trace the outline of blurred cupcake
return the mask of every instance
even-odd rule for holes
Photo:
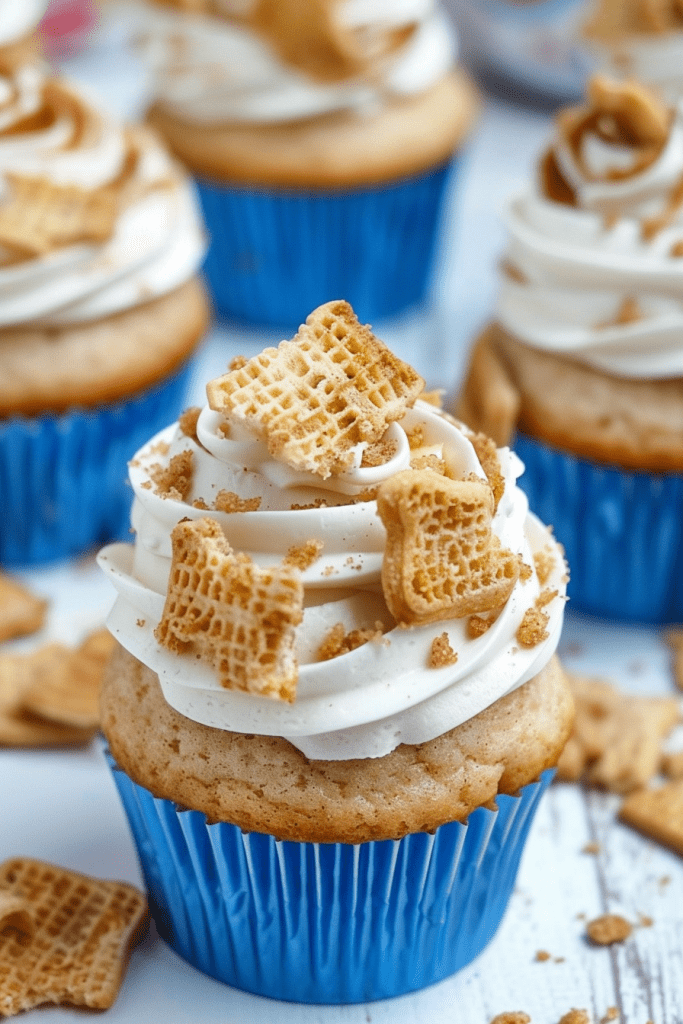
[[[156,73],[150,120],[195,175],[212,242],[205,267],[218,312],[238,320],[296,327],[309,310],[330,294],[343,294],[364,319],[377,320],[424,300],[430,284],[443,201],[460,148],[472,124],[477,102],[471,85],[455,67],[455,40],[446,15],[430,0],[411,0],[398,6],[388,0],[360,4],[354,0],[249,0],[245,2],[176,4],[148,3],[139,36]]]
[[[102,720],[159,928],[177,952],[203,971],[241,989],[296,1002],[349,1003],[393,996],[437,982],[471,961],[493,936],[507,904],[533,813],[572,726],[573,707],[564,675],[554,655],[563,619],[565,568],[561,553],[516,486],[519,461],[419,399],[422,380],[357,321],[347,303],[333,301],[313,312],[293,340],[267,350],[206,386],[210,401],[152,439],[130,464],[136,544],[108,546],[99,560],[119,593],[108,624],[119,643],[103,691]]]
[[[683,93],[683,7],[674,0],[663,4],[660,0],[596,0],[589,17],[583,27],[583,35],[593,56],[600,67],[610,74],[620,78],[632,78],[658,90],[668,102],[675,102]]]
[[[175,416],[182,402],[190,358],[207,324],[207,300],[195,275],[205,247],[189,184],[148,131],[122,128],[65,82],[47,77],[38,62],[13,59],[17,43],[0,50],[0,516],[0,564],[16,564],[62,557],[126,532],[127,524],[126,461],[155,423],[159,428]],[[16,13],[17,4],[0,3],[0,27]]]
[[[512,440],[527,469],[521,483],[538,513],[554,526],[559,541],[565,546],[572,574],[569,592],[575,606],[600,614],[654,622],[683,617],[683,349],[683,106],[669,108],[642,86],[595,77],[589,85],[586,106],[559,115],[556,138],[542,159],[535,187],[512,203],[508,218],[510,237],[503,263],[496,320],[477,341],[458,407],[458,413],[502,443]]]

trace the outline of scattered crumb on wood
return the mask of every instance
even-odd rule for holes
[[[623,941],[632,934],[632,925],[620,915],[607,914],[594,919],[587,924],[586,931],[591,943],[598,945],[609,945]]]

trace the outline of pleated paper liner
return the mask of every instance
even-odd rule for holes
[[[71,410],[64,414],[33,417],[13,417],[0,421],[0,565],[15,566],[50,561],[80,553],[113,539],[127,539],[132,492],[127,485],[127,462],[149,437],[175,419],[181,410],[189,380],[190,364],[186,364],[171,377],[125,401],[91,410]]]
[[[198,969],[234,987],[267,997],[303,1003],[354,1003],[396,996],[435,983],[468,964],[493,937],[508,903],[525,841],[538,803],[553,774],[549,771],[514,797],[498,796],[498,811],[478,808],[465,823],[446,823],[432,834],[416,833],[401,839],[352,844],[279,842],[269,835],[244,833],[229,823],[208,824],[203,813],[183,809],[137,785],[109,759],[132,829],[158,930],[174,950]]]
[[[604,616],[647,623],[683,621],[683,475],[633,472],[589,462],[519,434],[513,447],[526,466],[519,483],[528,496],[531,509],[546,523],[552,524],[556,538],[564,546],[570,570],[569,607]]]
[[[447,189],[458,161],[457,156],[450,163],[424,175],[374,187],[323,192],[253,189],[198,180],[196,184],[211,242],[203,269],[219,315],[242,322],[296,329],[312,309],[331,299],[346,299],[363,322],[375,322],[425,300],[431,283],[438,233]]]

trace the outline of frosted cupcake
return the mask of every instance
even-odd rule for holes
[[[448,21],[432,0],[412,0],[399,6],[380,0],[368,4],[340,0],[228,3],[219,7],[207,1],[186,12],[169,3],[148,4],[139,35],[156,73],[149,119],[195,176],[212,242],[205,268],[218,311],[239,320],[296,327],[310,310],[331,294],[344,294],[363,318],[376,320],[424,300],[429,287],[442,206],[458,152],[471,125],[476,105],[472,87],[455,67],[455,41]]]
[[[122,127],[62,80],[46,76],[41,64],[26,58],[32,42],[21,40],[0,50],[0,517],[0,563],[15,564],[62,557],[126,533],[128,497],[125,485],[126,461],[152,429],[168,422],[181,408],[190,359],[207,323],[206,299],[195,274],[204,252],[202,229],[188,183],[149,131]],[[17,4],[0,4],[0,27],[17,14]]]
[[[572,705],[564,675],[555,657],[564,609],[565,567],[560,551],[515,484],[519,461],[420,399],[422,380],[358,322],[347,303],[333,301],[313,312],[294,339],[236,366],[206,388],[210,401],[152,439],[131,463],[135,544],[108,546],[99,558],[119,594],[108,623],[119,645],[103,689],[102,720],[160,930],[178,952],[200,969],[234,986],[271,997],[311,1003],[355,1002],[395,995],[436,982],[470,961],[493,936],[507,903],[532,815],[571,728]]]
[[[534,508],[554,526],[573,570],[569,592],[574,605],[593,612],[647,621],[682,619],[683,595],[679,582],[683,563],[683,233],[681,178],[683,171],[683,108],[668,108],[643,87],[596,78],[589,84],[587,105],[559,116],[556,138],[542,159],[534,188],[513,202],[508,217],[510,236],[502,268],[500,297],[495,320],[476,344],[458,408],[461,415],[503,444],[515,437],[515,447],[527,467],[522,483]]]
[[[583,35],[594,58],[606,72],[620,78],[631,78],[656,89],[668,102],[675,102],[683,93],[683,9],[676,3],[659,3],[654,0],[598,0],[592,7],[589,17],[583,27]]]

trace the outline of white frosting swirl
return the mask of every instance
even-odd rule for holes
[[[74,185],[88,192],[114,186],[126,175],[112,232],[103,242],[83,242],[61,246],[41,256],[17,261],[0,246],[0,327],[22,324],[61,325],[103,317],[167,293],[188,280],[197,271],[206,246],[191,186],[151,134],[141,129],[126,130],[108,114],[104,114],[63,81],[45,78],[40,67],[24,66],[11,78],[0,78],[0,203],[10,198],[12,185],[8,175],[43,179],[56,186]]]
[[[513,271],[503,276],[497,317],[506,330],[528,345],[581,360],[609,373],[626,377],[667,378],[683,374],[683,202],[676,206],[676,191],[683,185],[683,100],[675,109],[668,139],[655,161],[641,171],[619,178],[609,178],[609,168],[626,171],[633,166],[634,154],[627,146],[610,145],[590,133],[583,138],[580,162],[567,144],[559,140],[553,150],[559,167],[576,198],[575,206],[548,200],[539,186],[512,202],[508,217],[509,239],[506,262]],[[644,231],[647,222],[663,216],[670,207],[671,215],[657,231]],[[619,315],[627,302],[635,303],[635,316]]]
[[[138,35],[144,54],[154,70],[154,98],[172,112],[191,121],[207,123],[227,121],[262,123],[289,121],[344,110],[374,112],[387,98],[422,93],[442,78],[453,65],[456,53],[454,33],[445,14],[430,0],[341,0],[336,15],[343,28],[363,39],[367,47],[383,35],[416,26],[405,44],[391,55],[374,63],[371,74],[332,83],[318,81],[284,63],[264,39],[244,25],[213,17],[168,11],[150,5],[138,10]]]
[[[16,41],[29,34],[37,25],[44,15],[48,0],[0,0],[0,46],[5,46]]]
[[[548,604],[548,638],[530,649],[519,644],[515,636],[523,617],[539,595],[541,587],[534,569],[529,580],[520,580],[492,626],[476,640],[469,637],[465,618],[407,629],[395,627],[382,595],[380,577],[386,534],[373,502],[345,498],[405,467],[410,456],[405,432],[421,426],[425,453],[439,454],[455,476],[485,476],[471,443],[456,423],[419,401],[400,422],[389,427],[397,442],[390,464],[368,469],[357,467],[323,482],[315,475],[297,473],[273,461],[263,444],[246,436],[225,439],[217,433],[219,418],[205,408],[197,426],[203,448],[172,425],[141,449],[129,467],[135,497],[131,519],[136,532],[135,545],[110,545],[100,554],[100,563],[119,593],[107,624],[122,645],[157,673],[167,702],[188,718],[225,730],[283,736],[312,759],[345,759],[383,756],[401,743],[417,744],[445,733],[531,678],[547,663],[558,643],[564,610],[565,568],[561,553],[544,527],[529,513],[526,498],[515,482],[523,466],[507,448],[499,453],[506,486],[492,525],[503,546],[517,553],[533,568],[533,553],[550,547],[555,565],[544,586],[559,593]],[[190,656],[174,654],[158,644],[153,633],[162,616],[171,562],[171,530],[182,517],[197,519],[208,514],[219,522],[231,545],[264,566],[280,562],[289,549],[316,538],[324,543],[321,554],[302,574],[305,594],[303,623],[297,629],[296,650],[299,672],[296,700],[291,704],[222,688],[213,669]],[[150,486],[150,468],[186,450],[193,451],[193,490],[185,503],[161,497]],[[383,637],[330,660],[320,662],[315,654],[331,628],[341,621],[346,630],[372,628],[378,619],[388,628]],[[220,489],[262,499],[259,511],[239,513],[207,512],[192,505],[198,497],[211,505]],[[454,666],[427,668],[432,641],[446,631],[458,658]]]

